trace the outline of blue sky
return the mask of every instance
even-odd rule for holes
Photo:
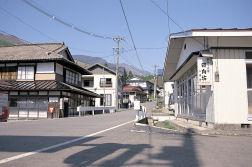
[[[69,48],[72,54],[79,54],[105,58],[109,62],[115,63],[115,56],[113,56],[113,50],[116,46],[115,42],[111,40],[97,38],[87,35],[81,33],[63,25],[33,9],[21,0],[0,0],[0,21],[1,19],[0,29],[28,41],[33,43],[50,42],[60,42],[64,41]],[[86,31],[107,36],[122,37],[126,40],[121,42],[121,51],[120,63],[130,64],[140,68],[135,52],[133,50],[127,51],[133,48],[129,33],[124,19],[119,0],[28,0],[46,11],[59,17],[65,21],[81,28]],[[252,14],[251,10],[252,4],[252,0],[169,0],[168,10],[170,17],[176,21],[184,30],[203,28],[245,28],[252,27]],[[144,69],[153,72],[155,64],[162,68],[164,63],[166,51],[168,35],[168,18],[149,0],[122,0],[127,17],[132,33]],[[48,36],[49,38],[41,34],[7,14],[2,8],[16,16]],[[166,12],[167,0],[152,0],[157,4]],[[182,30],[170,21],[170,26],[171,32],[177,32]]]

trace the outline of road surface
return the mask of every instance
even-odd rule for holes
[[[12,166],[33,167],[46,167],[51,166],[55,167],[70,166],[90,166],[94,167],[103,166],[113,167],[122,166],[161,166],[165,167],[190,166],[194,167],[207,166],[211,166],[221,167],[226,166],[230,167],[235,166],[252,166],[252,137],[222,136],[209,136],[193,135],[189,133],[184,134],[176,132],[160,130],[146,127],[140,128],[136,128],[131,121],[135,119],[135,112],[131,110],[110,114],[89,116],[78,118],[53,119],[30,121],[14,121],[0,124],[0,167]]]

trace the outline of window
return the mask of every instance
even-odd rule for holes
[[[68,84],[69,83],[77,85],[79,80],[79,75],[76,73],[69,70],[66,70],[65,76],[65,80]]]
[[[27,80],[25,79],[29,80],[27,79],[33,80],[34,78],[34,66],[19,66],[18,69],[18,79],[22,79]]]
[[[17,78],[17,67],[15,66],[11,66],[13,67],[0,67],[0,79],[5,80],[16,80]]]
[[[249,51],[245,53],[246,60],[247,59],[252,59],[252,51]]]
[[[111,100],[112,102],[112,98],[111,94],[105,94],[105,97],[100,99],[100,106],[103,106],[104,104],[102,103],[105,103],[105,107],[106,106],[111,106],[112,104]],[[104,96],[104,94],[100,94],[103,96]],[[105,102],[104,101],[105,99]]]
[[[112,87],[112,79],[110,78],[101,78],[100,81],[100,87]]]
[[[87,77],[89,78],[85,77],[83,80],[83,86],[86,87],[93,87],[94,85],[94,78],[92,77]]]
[[[84,80],[84,87],[93,87],[93,81],[91,80]]]
[[[247,78],[247,90],[248,106],[248,119],[251,120],[252,120],[252,64],[246,64]],[[247,58],[247,53],[246,56]]]
[[[252,64],[247,64],[246,68],[247,72],[247,88],[252,88]]]

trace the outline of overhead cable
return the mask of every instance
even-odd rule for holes
[[[85,34],[90,36],[99,38],[104,39],[110,39],[112,40],[113,38],[109,36],[99,35],[95,33],[91,32],[89,32],[78,27],[61,19],[55,15],[49,13],[35,5],[27,0],[21,0],[25,3],[31,7],[35,9],[46,16],[53,19],[54,20],[68,27]]]
[[[23,42],[27,44],[35,44],[31,42],[30,42],[19,37],[16,37],[19,39]],[[44,47],[37,45],[33,45],[38,47],[39,47],[39,48],[47,50],[47,51],[57,53]],[[0,29],[0,33],[1,32],[7,35],[11,36],[15,36],[15,35],[8,33],[5,31]],[[105,58],[114,56],[114,54],[110,54],[110,55],[100,57],[98,56],[91,56],[94,57]]]
[[[19,21],[25,25],[29,27],[40,34],[41,35],[49,39],[54,42],[59,42],[59,41],[44,33],[30,24],[26,22],[22,19],[19,17],[18,17],[12,13],[11,13],[5,9],[4,9],[0,7],[0,9],[10,16],[14,18]],[[75,50],[88,52],[93,53],[103,53],[103,54],[106,52],[101,52],[89,50],[77,48],[75,47],[70,46],[72,45],[68,45],[68,48]]]
[[[130,29],[126,15],[124,9],[123,5],[121,0],[120,1],[121,7],[124,17],[128,30],[131,38],[132,44],[133,42],[134,49],[136,53],[138,61],[142,70],[144,70],[142,64],[140,60],[139,55],[137,51],[136,46],[134,41],[133,36]]]
[[[185,30],[177,23],[171,18],[167,12],[168,12],[168,9],[166,13],[157,3],[152,0],[150,0],[156,7],[160,9],[160,11],[168,17],[168,19],[170,19],[175,25],[181,29],[184,34],[186,34]],[[204,46],[204,44],[198,40],[192,37],[191,38],[200,44]]]

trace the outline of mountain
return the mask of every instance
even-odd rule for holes
[[[8,46],[13,44],[16,45],[20,44],[24,44],[24,42],[22,42],[19,38],[15,37],[16,36],[1,34],[0,32],[0,42],[2,45],[0,46]]]
[[[75,59],[82,62],[90,64],[99,63],[103,65],[105,63],[107,63],[109,68],[111,68],[113,70],[117,69],[116,68],[116,64],[110,63],[109,63],[105,60],[102,58],[98,57],[94,57],[83,55],[72,55],[74,59]],[[123,63],[121,64],[119,64],[119,73],[123,75],[124,67],[127,72],[132,71],[133,75],[138,76],[144,76],[151,75],[151,73],[150,72],[141,70],[134,66]]]

